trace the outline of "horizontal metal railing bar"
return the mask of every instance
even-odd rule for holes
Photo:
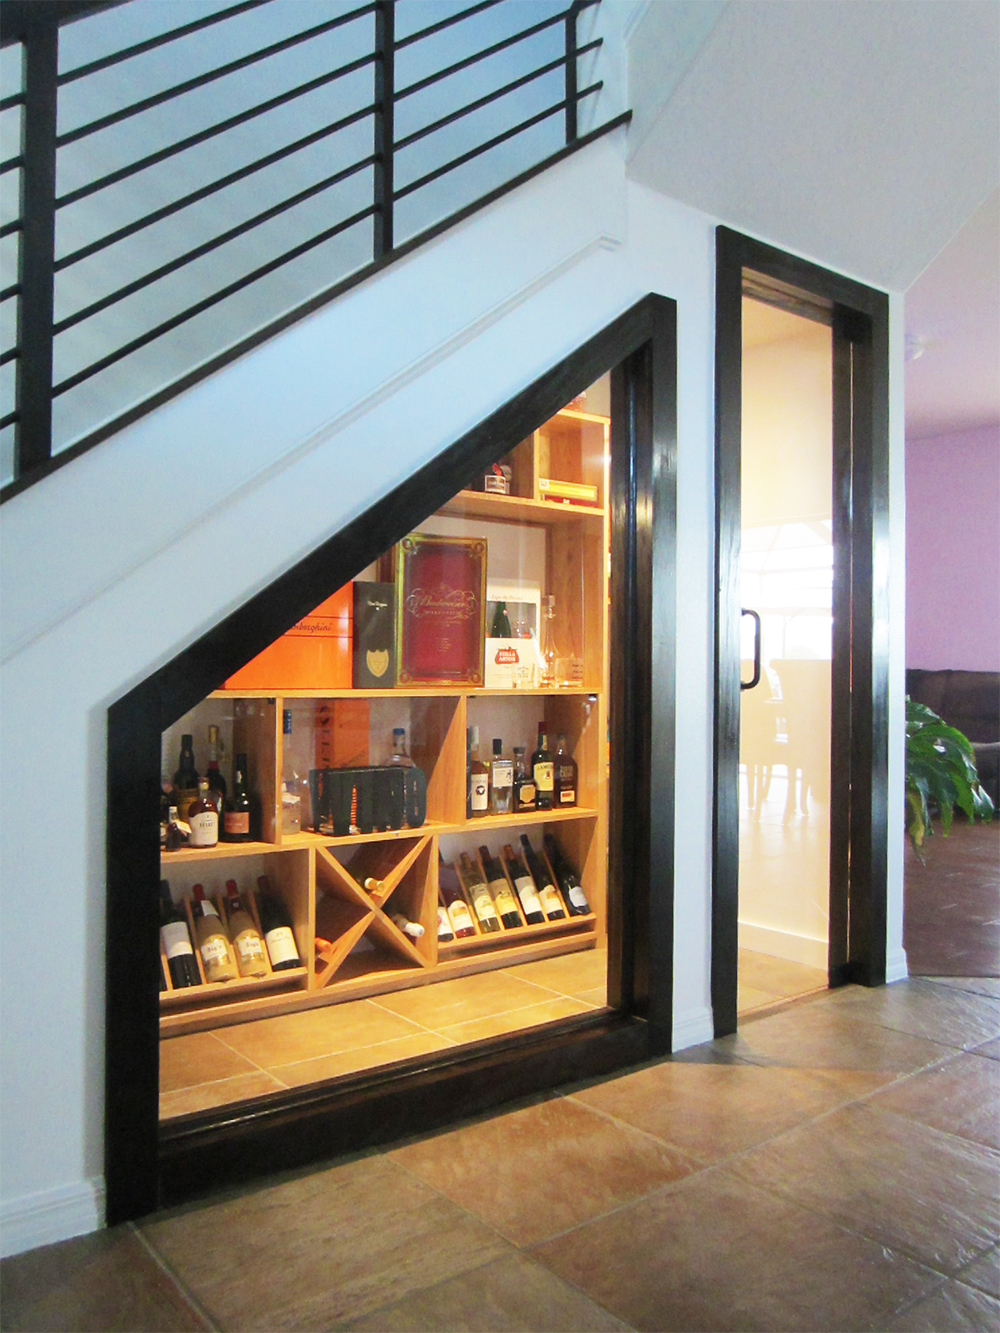
[[[11,361],[20,358],[20,347],[13,347],[0,353],[0,366],[7,364]]]
[[[17,410],[0,417],[0,430],[4,429],[8,426],[16,423],[20,418],[20,414]]]
[[[62,86],[189,35],[239,14],[267,4],[271,0],[242,0],[242,2],[200,18],[82,65],[60,73],[57,78],[57,85]]]
[[[564,22],[570,11],[564,10],[500,41],[417,81],[395,92],[395,98],[397,102],[483,60],[556,25]]]
[[[18,282],[0,290],[0,302],[2,302],[16,296],[20,295],[21,291],[21,284]]]
[[[134,339],[54,386],[51,393],[54,398],[64,393],[215,305],[328,240],[373,215],[375,211],[374,205],[370,205],[254,270]]]
[[[410,183],[401,189],[394,192],[394,202],[412,193],[487,151],[529,129],[565,109],[568,103],[565,98],[559,102],[523,121]],[[577,93],[576,101],[600,90],[603,85],[602,80]]]
[[[11,170],[24,167],[24,160],[22,154],[0,162],[0,174],[5,174]]]
[[[0,112],[12,109],[25,103],[25,95],[23,91],[0,98]]]
[[[107,114],[56,137],[57,147],[64,147],[176,98],[205,87],[214,82],[324,34],[374,10],[374,4],[369,3],[356,10],[282,39],[268,46],[152,95],[128,106]]]
[[[189,136],[96,180],[58,197],[55,204],[57,209],[78,201],[152,166],[255,118],[374,62],[375,54],[371,52],[312,80],[205,129]]]
[[[57,335],[156,282],[312,197],[316,196],[374,163],[377,156],[373,154],[353,164],[279,202],[169,261],[54,324],[52,334]]]
[[[480,2],[472,5],[458,12],[414,32],[403,38],[397,38],[395,45],[397,51],[471,17],[478,13],[489,9],[503,2],[503,0],[480,0]]]
[[[174,201],[159,208],[56,260],[53,270],[60,271],[144,229],[281,160],[373,114],[377,106],[373,103],[311,133]]]
[[[0,240],[8,236],[23,231],[24,227],[23,219],[18,218],[0,226]]]
[[[428,135],[489,104],[507,95],[511,92],[565,65],[568,58],[565,54],[554,60],[474,101],[412,133],[396,140],[395,149],[400,150]],[[578,50],[577,55],[600,46],[603,39],[597,39]]]

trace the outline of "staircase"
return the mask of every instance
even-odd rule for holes
[[[2,0],[0,68],[0,500],[10,498],[168,399],[630,117],[602,96],[598,0],[485,0],[460,6],[445,0],[240,0],[176,0],[38,4]]]

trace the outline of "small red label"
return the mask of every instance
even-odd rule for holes
[[[502,647],[497,650],[495,657],[495,663],[499,665],[515,665],[519,664],[519,656],[516,648],[506,647]]]

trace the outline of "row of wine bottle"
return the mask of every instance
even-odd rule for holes
[[[480,846],[475,862],[464,852],[452,867],[442,862],[439,875],[438,939],[440,943],[486,934],[588,914],[591,910],[577,873],[561,853],[552,834],[544,834],[544,850],[536,852],[526,834],[520,835],[520,853],[507,844],[495,858],[486,846]]]
[[[260,931],[233,879],[226,880],[225,923],[201,884],[195,884],[192,890],[191,915],[206,982],[229,982],[241,977],[260,978],[272,971],[282,971],[303,966],[288,915],[282,900],[271,892],[268,879],[266,875],[258,878]],[[161,938],[173,988],[178,989],[202,984],[184,909],[172,899],[169,882],[163,879],[160,886]],[[160,990],[166,989],[166,980],[161,976]]]

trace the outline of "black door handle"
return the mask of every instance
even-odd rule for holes
[[[752,679],[748,682],[740,681],[740,690],[752,689],[759,684],[761,677],[761,619],[759,613],[751,609],[743,608],[740,616],[752,616],[755,624],[754,639],[754,670]]]

